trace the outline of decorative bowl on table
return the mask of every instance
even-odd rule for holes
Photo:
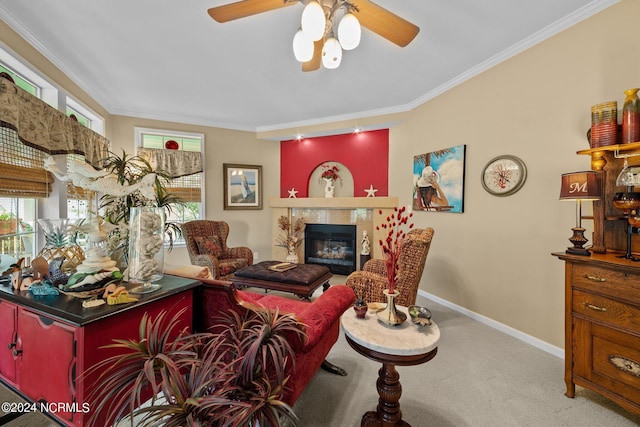
[[[429,309],[425,307],[416,305],[410,305],[408,309],[409,314],[413,322],[422,326],[428,326],[432,324],[431,319],[432,315]]]

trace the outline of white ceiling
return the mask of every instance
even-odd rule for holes
[[[364,28],[360,47],[344,53],[341,66],[335,70],[325,69],[304,73],[292,54],[292,38],[298,28],[303,6],[297,5],[222,24],[216,22],[207,15],[208,8],[229,3],[234,0],[120,0],[98,1],[76,0],[1,0],[0,18],[25,38],[112,114],[150,118],[242,130],[266,131],[409,110],[463,81],[617,2],[613,0],[481,0],[374,0],[377,4],[418,25],[421,29],[416,39],[403,49]]]

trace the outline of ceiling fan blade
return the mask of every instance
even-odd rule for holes
[[[354,12],[360,23],[364,27],[387,39],[399,46],[404,47],[410,43],[415,38],[419,31],[419,27],[368,0],[354,0],[353,4],[358,8],[358,12]]]
[[[297,1],[285,0],[244,0],[208,9],[208,14],[215,20],[220,23],[222,23],[241,18],[293,5],[298,3]]]
[[[314,51],[313,56],[311,60],[303,63],[302,66],[302,71],[305,72],[318,70],[320,68],[322,57],[322,52],[324,44],[324,39],[319,40],[314,42]]]

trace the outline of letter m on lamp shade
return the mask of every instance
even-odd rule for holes
[[[581,227],[581,220],[582,216],[581,207],[582,200],[599,200],[601,193],[601,185],[599,175],[596,171],[583,171],[563,174],[561,185],[560,200],[571,201],[576,201],[576,227],[572,229],[574,234],[568,239],[575,246],[567,248],[566,252],[570,254],[587,256],[591,254],[583,247],[588,240],[584,236],[585,229]]]

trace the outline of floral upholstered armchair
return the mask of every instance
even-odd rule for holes
[[[236,270],[253,264],[253,251],[247,247],[227,247],[227,239],[229,232],[229,224],[223,221],[201,220],[194,220],[181,225],[191,264],[210,268],[214,279],[223,279],[232,275]]]
[[[406,307],[415,304],[418,288],[424,269],[427,256],[434,233],[432,228],[414,229],[408,232],[402,243],[398,260],[397,282],[394,289],[399,292],[399,296],[395,299],[396,304]],[[347,278],[346,285],[352,288],[357,296],[363,298],[367,302],[387,302],[383,292],[388,286],[388,279],[386,271],[385,261],[381,259],[370,259],[364,265],[362,270],[351,273]]]

